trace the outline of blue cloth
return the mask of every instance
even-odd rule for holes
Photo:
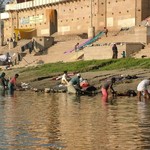
[[[70,82],[74,85],[79,85],[80,83],[79,77],[75,77],[71,79]]]

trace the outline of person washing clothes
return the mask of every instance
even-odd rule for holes
[[[63,73],[61,80],[61,84],[66,85],[68,85],[70,79],[71,79],[68,75],[67,71],[64,71],[64,75]]]
[[[15,89],[16,89],[17,85],[16,87],[16,80],[19,76],[19,74],[14,74],[16,75],[12,78],[10,80],[8,85],[10,94],[13,94]]]
[[[77,93],[77,90],[80,90],[80,80],[81,76],[78,72],[78,74],[70,80],[67,87],[68,93],[73,93],[73,94]]]
[[[114,78],[110,78],[112,79],[107,81],[102,85],[101,91],[104,98],[105,96],[106,101],[108,99],[108,95],[110,94],[108,92],[109,88],[112,94],[113,94],[117,93],[116,92],[113,88],[114,83],[116,82],[116,78],[112,77]]]
[[[144,98],[150,99],[150,93],[148,91],[148,86],[150,86],[150,79],[146,79],[142,80],[138,85],[137,88],[138,94],[138,98],[140,102],[141,100],[142,95],[144,95]]]

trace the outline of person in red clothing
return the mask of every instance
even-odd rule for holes
[[[12,95],[13,93],[16,88],[16,80],[19,76],[19,74],[15,74],[15,76],[14,77],[10,79],[9,84],[9,90]]]
[[[105,101],[109,100],[108,99],[109,92],[108,91],[109,89],[112,94],[113,96],[116,92],[113,87],[114,83],[115,85],[116,79],[117,78],[113,77],[111,79],[107,81],[103,84],[101,89],[102,95],[103,97],[101,98]]]

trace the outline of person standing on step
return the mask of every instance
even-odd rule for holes
[[[117,44],[113,44],[112,48],[113,54],[112,59],[117,59],[118,57],[118,49],[116,45]]]
[[[108,30],[105,26],[104,28],[104,32],[106,37],[108,36]]]
[[[79,44],[78,42],[75,46],[75,49],[74,47],[76,54],[76,59],[78,59],[78,54],[79,48]]]
[[[75,46],[75,51],[76,53],[79,49],[79,44],[78,42]]]
[[[29,53],[31,54],[33,50],[33,41],[32,40],[28,43]]]

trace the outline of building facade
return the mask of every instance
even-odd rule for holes
[[[34,36],[50,36],[55,33],[63,35],[64,34],[78,34],[87,33],[89,27],[94,27],[95,31],[99,31],[106,27],[110,30],[118,30],[124,27],[131,27],[137,25],[139,25],[141,21],[150,16],[150,0],[31,0],[33,1],[27,0],[17,0],[11,4],[7,4],[5,8],[5,12],[1,14],[1,18],[4,22],[3,37],[5,41],[8,38],[12,37],[14,32],[18,33],[20,32],[22,38],[30,38]]]

